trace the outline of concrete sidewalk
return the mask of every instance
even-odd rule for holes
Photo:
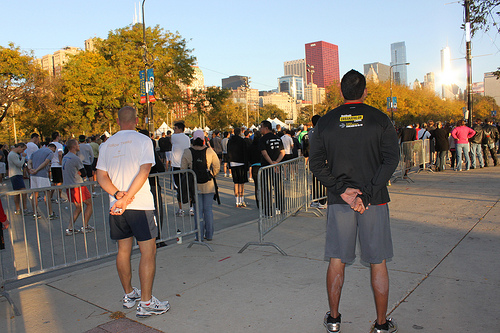
[[[297,332],[324,332],[323,317],[328,309],[325,286],[326,263],[323,259],[325,218],[302,212],[297,216],[289,219],[265,237],[265,241],[278,244],[289,256],[283,256],[271,247],[251,247],[241,254],[237,251],[249,241],[258,241],[257,223],[248,223],[217,232],[212,243],[215,253],[202,246],[175,245],[159,249],[154,294],[161,300],[169,300],[173,308],[165,315],[136,320],[135,309],[124,311],[120,303],[122,292],[113,261],[101,263],[8,291],[22,312],[22,316],[16,317],[5,298],[0,298],[0,332],[153,332]],[[411,175],[415,183],[399,181],[390,187],[392,201],[390,207],[395,256],[388,265],[391,281],[389,308],[400,327],[399,332],[500,332],[500,203],[500,168],[485,168],[466,172],[419,173]],[[341,304],[342,332],[368,332],[375,317],[374,305],[369,282],[369,270],[357,262],[347,269]],[[134,285],[138,286],[138,255],[133,257]],[[121,311],[126,318],[116,319]]]

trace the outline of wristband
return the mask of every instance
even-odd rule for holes
[[[117,200],[119,199],[115,196],[121,191],[117,190],[114,194],[115,195],[113,195],[116,200]]]

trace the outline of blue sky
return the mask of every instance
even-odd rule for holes
[[[340,69],[341,75],[353,68],[363,72],[363,64],[377,61],[386,64],[390,63],[390,43],[406,41],[408,68],[408,82],[423,81],[424,74],[434,72],[439,81],[440,63],[440,50],[447,45],[451,48],[452,66],[456,73],[456,80],[460,87],[465,88],[465,42],[464,33],[460,28],[464,15],[461,3],[450,0],[422,0],[418,1],[396,0],[313,0],[309,2],[294,0],[257,0],[251,1],[205,0],[179,1],[145,0],[145,21],[148,26],[159,25],[166,30],[177,31],[186,39],[204,74],[206,85],[221,85],[221,79],[230,75],[246,75],[251,77],[251,87],[261,90],[269,90],[277,87],[277,78],[283,74],[283,61],[304,58],[304,44],[321,40],[339,45]],[[84,47],[84,40],[95,36],[105,38],[110,30],[125,27],[133,22],[134,8],[138,8],[139,17],[142,1],[132,0],[97,0],[76,1],[4,0],[0,5],[3,29],[0,35],[0,45],[6,46],[9,41],[26,50],[33,50],[38,58],[66,46]],[[484,73],[495,70],[500,64],[500,38],[490,31],[487,35],[480,32],[473,40],[473,82],[482,81]]]

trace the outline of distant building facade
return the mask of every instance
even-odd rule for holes
[[[306,84],[313,82],[319,87],[324,88],[336,82],[340,83],[339,58],[339,53],[337,45],[322,41],[305,44],[306,62],[306,71],[309,65],[314,67],[314,73],[311,79],[311,72],[306,72],[307,76]]]
[[[284,74],[285,76],[294,75],[302,76],[304,84],[306,84],[307,75],[306,74],[306,60],[304,59],[297,59],[299,60],[285,61],[284,64]]]
[[[286,75],[278,78],[278,88],[279,92],[286,92],[296,100],[304,100],[304,82],[302,77],[298,75]]]
[[[68,62],[71,55],[75,55],[82,51],[80,48],[74,47],[66,47],[62,49],[57,51],[50,55],[45,55],[40,59],[36,59],[42,68],[44,70],[48,72],[50,76],[60,76],[62,70],[65,64]]]
[[[305,87],[304,100],[312,105],[314,103],[315,105],[321,103],[325,100],[326,96],[326,89],[324,88],[319,87],[318,88],[316,84],[309,84]]]
[[[181,91],[181,95],[185,101],[191,101],[195,90],[201,91],[205,91],[204,80],[204,76],[202,70],[197,66],[192,66],[194,72],[193,79],[190,85],[179,84]],[[173,115],[172,119],[181,119],[191,113],[196,111],[194,104],[189,102],[187,103],[175,103],[172,110]]]
[[[487,96],[493,97],[498,105],[500,105],[500,80],[495,76],[493,72],[489,72],[484,74],[484,95]]]
[[[231,76],[227,78],[223,78],[222,81],[222,88],[225,89],[230,89],[235,90],[240,87],[245,87],[248,83],[248,79],[250,79],[246,76],[242,76],[236,75],[235,76]]]
[[[395,84],[406,85],[408,84],[407,73],[407,66],[403,64],[407,63],[407,59],[405,42],[391,43],[391,61],[390,65],[392,66],[393,81]],[[400,63],[402,65],[396,65]]]
[[[377,78],[379,82],[389,81],[390,77],[390,66],[383,64],[379,62],[373,62],[375,63],[364,64],[364,76],[368,76],[370,72],[370,68],[375,73]]]
[[[262,107],[266,105],[273,104],[284,111],[288,119],[293,119],[293,120],[297,119],[297,108],[296,103],[293,98],[287,93],[282,92],[274,93],[267,93],[267,92],[259,97],[259,106]]]

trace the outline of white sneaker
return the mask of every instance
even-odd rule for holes
[[[189,211],[190,215],[190,216],[194,216],[195,214],[194,209],[192,206]]]
[[[176,213],[175,215],[179,217],[185,216],[184,215],[184,210],[180,209],[176,212]]]
[[[160,315],[166,312],[170,309],[170,306],[168,301],[160,302],[156,297],[152,296],[150,301],[148,302],[144,302],[140,301],[136,311],[136,316],[140,318],[148,317],[154,314],[156,315]]]
[[[136,301],[140,301],[141,297],[141,291],[134,287],[132,292],[129,294],[125,294],[122,299],[122,301],[123,307],[129,309],[136,305]]]

